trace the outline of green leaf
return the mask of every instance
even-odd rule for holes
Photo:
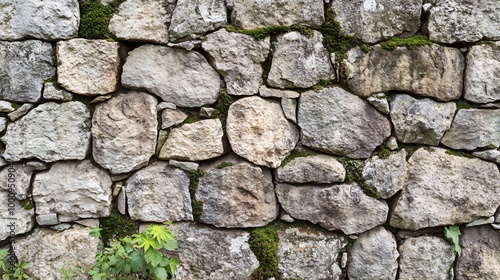
[[[149,250],[151,251],[146,252],[144,256],[145,259],[147,263],[154,267],[158,267],[158,266],[162,261],[164,257],[162,253],[158,251],[154,250]]]
[[[177,266],[179,263],[179,261],[177,259],[173,258],[171,258],[169,264],[170,272],[171,276],[174,276],[176,272],[177,268]]]
[[[172,251],[178,248],[178,244],[176,240],[174,239],[170,239],[172,240],[168,240],[165,245],[164,243],[164,248],[169,251]]]
[[[89,234],[91,237],[100,238],[101,236],[100,232],[104,229],[97,227],[92,227],[90,232]]]
[[[459,242],[459,237],[461,234],[459,226],[452,226],[448,227],[445,227],[444,231],[446,239],[453,245],[454,245],[454,249],[456,253],[458,253],[459,257],[461,254],[461,248]]]
[[[145,265],[145,261],[142,252],[138,251],[137,251],[130,253],[130,266],[132,271],[134,272],[138,272],[143,270]]]
[[[168,276],[167,272],[166,272],[165,268],[161,267],[157,267],[154,271],[154,275],[156,279],[161,280],[166,280]]]

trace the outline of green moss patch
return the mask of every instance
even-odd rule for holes
[[[87,0],[81,4],[81,15],[79,33],[79,37],[91,39],[115,39],[115,36],[110,32],[108,28],[110,20],[114,13],[118,7],[125,0],[115,0],[111,2],[108,6],[103,5],[100,0]]]
[[[219,164],[219,166],[218,164],[216,168],[218,169],[222,169],[226,167],[232,166],[234,164],[230,162],[223,162]]]
[[[102,240],[105,245],[109,245],[109,242],[113,239],[119,239],[137,233],[137,223],[131,219],[128,215],[123,215],[118,211],[116,207],[113,207],[109,217],[104,218],[100,219],[100,226],[102,229],[101,234]]]
[[[225,126],[229,108],[233,101],[233,98],[228,94],[226,89],[224,88],[220,90],[220,91],[218,100],[214,107],[215,109],[212,115],[213,118],[218,118],[221,122],[224,128]]]
[[[454,150],[446,150],[446,152],[445,153],[450,155],[463,157],[468,158],[476,158],[472,154],[467,152]]]
[[[34,207],[35,206],[33,201],[29,198],[22,200],[19,201],[20,206],[24,208],[26,210],[32,210]]]
[[[251,236],[249,242],[250,247],[258,260],[260,265],[253,273],[250,279],[255,280],[262,280],[272,278],[279,279],[278,262],[278,255],[279,237],[276,228],[272,225],[267,225],[269,226],[254,229],[251,233]]]
[[[196,192],[198,187],[200,177],[201,177],[206,173],[200,168],[197,169],[197,170],[190,173],[189,176],[190,182],[189,186],[189,190],[191,198],[191,201],[193,216],[194,221],[198,221],[201,216],[203,208],[203,202],[199,201],[196,200],[195,195]]]
[[[340,158],[337,160],[343,164],[346,171],[345,183],[351,183],[355,182],[362,188],[365,194],[371,197],[378,199],[380,198],[378,191],[374,188],[367,185],[362,175],[362,173],[364,166],[364,162],[360,160],[349,159],[345,158]]]
[[[379,158],[384,159],[388,158],[391,154],[391,150],[389,148],[385,147],[381,149],[378,153]]]
[[[282,166],[284,166],[291,162],[292,160],[296,158],[303,157],[312,156],[317,154],[318,153],[314,151],[307,148],[302,147],[302,148],[295,150],[292,151],[283,161],[281,165]]]
[[[238,29],[231,25],[227,25],[226,28],[227,31],[240,33],[254,37],[257,40],[261,40],[269,36],[275,36],[293,31],[296,31],[306,36],[313,36],[313,30],[305,26],[297,25],[288,26],[284,25],[270,26],[261,28],[251,29]]]
[[[381,47],[388,50],[393,50],[398,47],[403,47],[403,46],[411,50],[415,49],[420,46],[431,45],[432,45],[432,42],[426,37],[422,35],[416,35],[408,38],[404,38],[394,37],[387,41],[380,44]]]

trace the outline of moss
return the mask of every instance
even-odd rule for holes
[[[347,183],[351,183],[355,182],[362,188],[365,194],[371,197],[378,199],[380,198],[378,191],[374,188],[367,185],[362,175],[362,173],[364,166],[364,162],[360,160],[356,160],[344,158],[340,158],[339,161],[343,164],[346,171],[345,182]]]
[[[189,117],[185,119],[182,123],[183,124],[188,124],[193,123],[197,121],[198,121],[198,117],[196,116],[189,116]]]
[[[422,35],[416,35],[408,38],[404,38],[394,37],[387,41],[381,43],[380,46],[385,49],[389,50],[393,50],[397,47],[401,47],[403,46],[411,50],[415,49],[420,46],[431,45],[432,45],[432,42],[426,37]]]
[[[321,91],[324,88],[328,87],[332,87],[335,83],[333,80],[323,79],[321,79],[314,87],[313,85],[313,90],[317,92]]]
[[[100,219],[100,227],[102,228],[101,235],[102,240],[107,246],[112,239],[117,239],[132,235],[132,234],[137,233],[137,223],[131,219],[128,215],[123,215],[118,211],[116,207],[113,207],[111,211],[110,216],[105,218]]]
[[[15,110],[19,109],[22,105],[18,103],[12,102],[11,101],[11,105],[14,110]]]
[[[291,162],[292,160],[296,158],[303,157],[312,156],[317,154],[318,153],[314,151],[307,148],[302,147],[302,148],[295,150],[292,151],[283,161],[281,165],[282,166],[284,166]]]
[[[250,249],[252,250],[259,262],[259,266],[253,273],[250,278],[253,280],[261,280],[272,278],[279,279],[278,266],[278,251],[279,237],[276,228],[272,225],[267,225],[269,226],[254,229],[251,233],[251,236],[249,240]]]
[[[220,163],[217,167],[218,169],[222,169],[226,167],[232,166],[234,164],[230,162],[224,162]]]
[[[389,148],[385,147],[381,149],[378,153],[379,158],[384,159],[388,158],[391,154],[391,150]]]
[[[26,210],[32,210],[34,207],[34,202],[29,198],[22,200],[19,201],[20,206],[24,208]]]
[[[196,192],[198,187],[200,177],[201,177],[206,173],[200,168],[197,169],[197,170],[190,173],[189,176],[190,181],[189,188],[189,193],[190,191],[192,209],[194,221],[198,221],[201,216],[203,207],[203,202],[199,201],[196,200],[195,195]]]
[[[225,126],[229,108],[233,101],[233,98],[228,94],[226,89],[222,88],[220,91],[218,100],[214,107],[215,109],[212,115],[213,118],[218,118],[221,122],[224,128]]]
[[[468,158],[474,158],[476,157],[467,152],[454,150],[446,150],[446,154]]]
[[[108,28],[110,20],[114,13],[118,7],[125,0],[115,0],[111,2],[108,6],[103,5],[100,0],[87,0],[81,4],[81,15],[79,33],[79,37],[91,39],[115,39],[115,36],[110,32]]]
[[[44,85],[48,83],[51,83],[55,85],[57,84],[57,76],[53,75],[55,76],[51,76],[53,77],[47,79],[42,82],[43,86]]]
[[[456,104],[456,109],[457,111],[463,109],[468,109],[473,107],[467,102],[465,101],[460,100],[462,101],[457,101]]]
[[[306,36],[313,36],[313,30],[305,26],[297,25],[288,26],[284,25],[269,26],[267,27],[251,29],[238,29],[231,25],[227,25],[226,30],[230,32],[235,32],[245,34],[253,37],[257,40],[261,40],[269,36],[275,36],[289,32],[296,31]]]

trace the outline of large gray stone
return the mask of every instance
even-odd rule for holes
[[[136,220],[158,222],[172,221],[193,220],[189,188],[189,177],[185,171],[170,166],[165,162],[155,162],[147,167],[138,171],[126,181],[125,188],[129,214],[132,219]]]
[[[404,91],[417,95],[431,97],[441,101],[447,101],[460,98],[463,86],[463,73],[465,66],[465,60],[463,54],[457,49],[435,45],[418,47],[413,50],[409,50],[405,47],[398,47],[392,51],[384,49],[377,45],[372,47],[369,53],[365,53],[358,48],[350,49],[346,63],[348,70],[348,83],[352,89],[353,93],[360,96],[367,97],[375,93],[386,92],[391,90]]]
[[[227,20],[227,14],[224,0],[178,0],[173,13],[169,31],[170,38],[172,41],[176,41],[180,39],[196,39],[208,32],[216,29],[225,25]]]
[[[421,24],[420,19],[422,7],[422,0],[414,0],[399,2],[395,2],[391,0],[337,0],[332,2],[332,7],[335,11],[337,21],[339,22],[343,32],[351,36],[355,36],[368,43],[375,43],[379,41],[388,39],[394,36],[401,36],[408,37],[414,35],[419,29]]]
[[[65,89],[74,93],[91,96],[102,95],[113,92],[117,89],[120,64],[119,49],[121,45],[117,42],[110,42],[106,40],[71,39],[71,40],[58,42],[56,50],[58,63],[57,70],[58,83]]]
[[[391,102],[391,119],[394,126],[397,138],[402,142],[407,143],[416,143],[430,145],[438,145],[444,134],[451,126],[456,109],[456,104],[452,102],[443,103],[434,101],[428,98],[421,99],[417,99],[405,94],[399,94],[394,96]]]
[[[494,148],[500,147],[500,109],[462,109],[457,112],[451,127],[443,137],[442,142],[444,145],[454,149],[459,149],[472,150],[483,147]]]
[[[279,208],[274,191],[271,172],[266,168],[259,167],[243,161],[233,161],[234,163],[230,166],[222,168],[215,168],[207,169],[206,174],[200,178],[199,184],[195,196],[196,200],[203,203],[203,210],[200,218],[200,222],[214,225],[217,227],[236,228],[265,226],[276,218],[279,212]]]
[[[0,188],[6,191],[9,191],[15,194],[15,198],[19,200],[23,200],[28,198],[30,189],[30,185],[32,176],[34,170],[29,166],[25,164],[9,164],[0,171],[0,181],[5,183],[0,184]]]
[[[269,37],[259,41],[248,35],[227,32],[224,28],[218,31],[207,35],[207,39],[202,42],[202,47],[212,58],[215,68],[222,74],[227,85],[227,90],[230,95],[252,95],[257,93],[262,82],[263,67],[262,66],[268,55],[270,47],[270,41]]]
[[[500,42],[495,42],[497,43],[474,46],[471,47],[467,55],[467,67],[465,72],[464,97],[467,100],[478,103],[483,103],[494,102],[500,100]]]
[[[287,120],[283,113],[279,102],[254,96],[240,99],[232,104],[229,109],[228,113],[226,129],[229,141],[234,152],[240,156],[256,164],[274,168],[278,167],[288,154],[292,151],[299,139],[299,133],[297,127]]]
[[[6,146],[3,156],[7,161],[18,161],[24,158],[30,158],[35,157],[43,161],[50,162],[61,160],[84,159],[90,146],[90,111],[85,105],[79,102],[69,102],[58,104],[52,102],[48,102],[37,106],[21,119],[9,125],[5,134],[1,139]]]
[[[401,151],[390,154],[388,158],[382,159],[377,156],[372,157],[366,161],[362,174],[366,184],[370,187],[376,189],[381,198],[388,199],[403,188],[407,175],[408,169],[406,159],[407,153],[403,148]]]
[[[397,201],[390,222],[391,226],[403,229],[416,230],[422,228],[467,223],[482,217],[488,217],[493,215],[500,204],[500,189],[497,184],[500,180],[500,174],[496,164],[478,159],[472,159],[448,154],[447,150],[439,148],[420,148],[409,159],[409,172],[401,196]]]
[[[37,102],[41,98],[43,85],[42,83],[46,80],[53,77],[56,73],[55,65],[52,47],[50,43],[34,40],[29,40],[20,42],[0,42],[0,95],[3,99],[18,102]],[[0,3],[0,10],[3,8]]]
[[[187,223],[176,223],[169,226],[172,233],[178,241],[180,247],[173,253],[180,261],[176,275],[174,279],[209,280],[226,279],[236,279],[241,280],[248,279],[252,273],[260,264],[252,252],[248,243],[250,236],[248,232],[235,229],[230,230],[224,229],[216,229],[199,224]]]
[[[276,193],[279,201],[284,210],[294,218],[299,219],[306,220],[319,225],[329,230],[341,230],[346,234],[353,234],[363,232],[385,223],[388,212],[388,207],[385,201],[380,201],[366,195],[361,188],[355,183],[348,185],[334,185],[329,187],[309,186],[294,186],[286,184],[278,184],[276,187]]]
[[[36,207],[36,213],[40,215],[55,213],[65,216],[75,218],[92,218],[105,217],[109,216],[111,207],[112,193],[111,187],[112,183],[110,175],[105,170],[95,166],[88,160],[76,161],[58,162],[54,163],[48,171],[41,172],[35,175],[32,194]]]
[[[474,42],[482,39],[491,40],[500,40],[500,19],[498,15],[500,12],[500,7],[497,0],[469,1],[459,0],[441,0],[436,2],[435,5],[430,11],[428,27],[430,39],[435,42],[449,44],[457,42]]]
[[[390,123],[387,118],[362,99],[340,88],[337,87],[333,88],[325,88],[319,92],[309,91],[302,93],[299,102],[298,119],[298,123],[301,128],[302,138],[302,144],[317,150],[333,154],[345,156],[352,158],[365,158],[369,157],[375,148],[381,144],[386,138],[390,136],[391,130]]]
[[[90,228],[78,226],[60,232],[45,228],[39,229],[27,236],[16,239],[15,246],[15,253],[20,261],[30,262],[26,271],[33,279],[42,280],[51,280],[64,279],[63,270],[71,270],[73,273],[73,279],[88,279],[88,274],[85,272],[94,266],[95,262],[94,258],[98,248],[99,239],[89,236]]]
[[[148,164],[150,158],[155,154],[155,150],[157,134],[157,112],[156,110],[157,100],[154,96],[141,92],[133,92],[120,94],[110,99],[109,101],[97,104],[92,121],[93,157],[96,162],[114,174],[125,173],[135,170]]]
[[[69,39],[77,36],[80,20],[80,12],[78,0],[0,0],[0,40],[18,40],[26,38],[34,38],[53,41],[54,40]]]
[[[317,31],[313,31],[313,36],[306,36],[296,31],[277,36],[276,49],[273,55],[272,63],[267,82],[272,86],[282,88],[307,88],[313,86],[322,79],[329,79],[334,78],[333,69],[328,52],[322,43],[324,37]]]
[[[131,88],[143,88],[158,96],[164,101],[173,103],[180,107],[200,107],[204,105],[216,103],[221,83],[218,73],[210,66],[205,58],[199,53],[194,51],[190,52],[185,50],[159,46],[149,45],[144,45],[129,53],[127,60],[123,67],[122,80],[122,85]]]
[[[350,262],[348,266],[347,272],[349,279],[363,280],[380,279],[395,280],[398,268],[398,260],[399,254],[395,237],[387,230],[383,227],[379,227],[360,234],[358,239],[355,242],[350,251],[351,255]]]
[[[457,260],[455,271],[456,279],[459,280],[476,279],[493,280],[500,279],[500,232],[491,228],[488,224],[484,226],[467,228],[462,228],[462,234],[460,238],[460,243],[462,250],[462,254]]]
[[[278,254],[278,266],[281,279],[309,279],[313,280],[328,279],[341,279],[342,271],[339,266],[337,260],[340,253],[347,244],[346,238],[339,235],[317,229],[301,227],[302,228],[293,228],[278,230],[279,241]]]
[[[275,175],[277,182],[298,183],[316,183],[320,184],[325,183],[343,182],[345,178],[345,167],[333,157],[326,155],[313,155],[315,156],[299,157],[292,160],[287,164],[276,169]]]
[[[26,207],[32,209],[25,209],[15,197],[16,193],[12,192],[10,193],[4,190],[0,190],[0,201],[3,201],[0,205],[0,240],[4,240],[11,236],[22,234],[30,231],[34,227],[35,223],[34,218],[35,214],[35,210],[31,207]],[[8,181],[4,181],[6,185]]]

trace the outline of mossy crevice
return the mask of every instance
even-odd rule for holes
[[[223,162],[219,164],[219,166],[218,164],[216,168],[218,169],[222,169],[226,167],[232,166],[234,164],[230,162]]]
[[[203,208],[203,202],[201,201],[196,200],[195,195],[196,192],[198,187],[200,177],[202,177],[207,172],[205,172],[200,168],[196,169],[198,170],[189,173],[190,184],[189,182],[189,191],[191,199],[191,203],[193,216],[194,221],[199,221],[200,218],[202,214]]]
[[[107,246],[112,239],[119,239],[137,233],[138,226],[136,222],[131,219],[128,215],[123,215],[118,211],[116,207],[113,207],[109,217],[103,218],[100,219],[100,226],[102,229],[101,234],[102,240]]]
[[[87,0],[81,4],[81,15],[79,31],[79,37],[90,39],[104,39],[113,40],[117,38],[110,32],[108,27],[110,20],[113,15],[117,10],[118,6],[126,0],[115,0],[108,4],[107,6],[102,4],[100,0]]]
[[[294,25],[290,26],[282,25],[269,26],[260,28],[250,29],[238,29],[231,25],[227,25],[225,29],[229,32],[234,32],[243,34],[251,36],[257,40],[261,40],[269,36],[275,36],[289,32],[296,31],[306,36],[313,36],[313,29],[305,26],[299,25]]]
[[[338,160],[342,163],[346,171],[345,183],[351,183],[355,182],[362,188],[365,194],[371,197],[378,199],[380,198],[378,191],[373,187],[371,187],[366,184],[362,174],[364,166],[364,162],[362,160],[358,160],[345,158],[339,158]]]
[[[429,40],[426,36],[420,35],[416,35],[408,38],[404,38],[394,37],[387,41],[381,43],[380,46],[385,49],[389,50],[393,50],[397,48],[398,47],[405,47],[410,50],[413,50],[420,46],[432,45],[432,41]]]
[[[276,227],[272,225],[269,225],[264,227],[254,229],[251,233],[249,241],[250,249],[252,250],[259,262],[259,266],[253,273],[250,278],[252,280],[262,280],[272,278],[279,279],[278,262],[278,254],[279,238]]]
[[[281,166],[285,166],[291,162],[293,160],[300,157],[305,157],[312,156],[317,154],[317,152],[307,148],[303,147],[302,147],[299,149],[293,150],[282,162]]]
[[[380,151],[379,149],[378,155],[380,159],[386,159],[391,155],[392,151],[387,147],[383,147]]]
[[[462,151],[454,150],[446,150],[446,152],[445,153],[450,155],[463,157],[468,158],[477,158],[471,154],[472,153]]]
[[[31,198],[27,198],[23,200],[20,200],[19,202],[20,206],[26,210],[31,210],[36,206]]]
[[[218,118],[221,122],[223,127],[225,127],[226,121],[228,115],[228,111],[230,106],[233,102],[233,98],[227,93],[227,89],[223,87],[220,91],[218,100],[214,107],[215,110],[214,110],[212,114],[212,118]]]

